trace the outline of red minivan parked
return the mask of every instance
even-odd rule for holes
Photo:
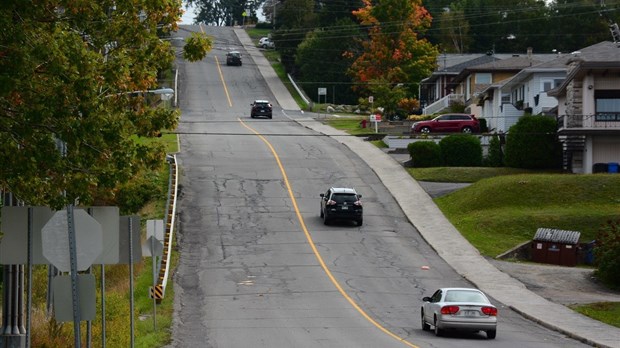
[[[412,133],[421,133],[425,134],[432,133],[450,133],[454,132],[471,133],[476,133],[480,132],[480,121],[472,114],[466,114],[453,113],[449,114],[445,114],[438,116],[431,120],[415,122],[411,129]]]

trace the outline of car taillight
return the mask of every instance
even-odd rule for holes
[[[497,316],[497,309],[493,307],[482,307],[481,310],[483,314],[490,316]]]
[[[355,206],[362,206],[362,204],[361,200],[358,200],[353,203]]]
[[[332,200],[328,200],[326,204],[327,205],[336,205],[336,201]]]
[[[452,306],[445,306],[441,308],[441,314],[456,314],[459,310],[459,308],[460,307],[451,305]]]

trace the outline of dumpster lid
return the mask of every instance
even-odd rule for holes
[[[542,241],[562,243],[569,244],[577,244],[580,237],[580,232],[576,231],[561,230],[557,229],[547,228],[538,228],[538,229],[534,237],[534,241]]]

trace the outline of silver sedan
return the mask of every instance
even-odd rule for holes
[[[496,307],[492,305],[484,293],[477,289],[469,288],[440,288],[430,297],[423,297],[424,302],[421,309],[421,320],[422,330],[428,331],[433,326],[436,336],[441,336],[445,330],[480,331],[485,331],[488,339],[493,339],[496,337],[497,319],[498,312]]]

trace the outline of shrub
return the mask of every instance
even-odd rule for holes
[[[594,250],[595,261],[598,268],[597,269],[596,274],[599,279],[608,285],[616,288],[620,288],[620,220],[614,221],[610,221],[602,225],[597,234],[596,243]]]
[[[539,115],[533,116],[529,115],[525,115],[514,125],[509,130],[505,150],[505,164],[510,167],[532,169],[552,169],[560,167],[562,158],[561,154],[562,149],[557,137],[557,123],[555,118]]]
[[[417,141],[409,144],[407,148],[412,160],[414,167],[435,167],[442,166],[442,160],[441,149],[439,145],[433,141]]]
[[[456,101],[451,101],[449,105],[449,111],[452,113],[465,113],[466,105],[464,102]]]
[[[166,194],[163,190],[160,184],[160,179],[156,172],[153,172],[149,175],[137,176],[132,180],[121,186],[117,194],[116,198],[121,214],[134,214],[148,202],[152,199]]]
[[[504,165],[503,160],[503,156],[500,139],[498,135],[493,135],[489,141],[488,153],[484,161],[484,165],[490,167],[501,167]]]
[[[480,123],[480,132],[482,133],[486,133],[488,132],[488,128],[487,121],[485,118],[478,118],[478,119]]]
[[[445,165],[449,166],[462,167],[481,166],[482,162],[482,147],[479,138],[473,135],[467,134],[453,134],[442,139],[439,144]]]

